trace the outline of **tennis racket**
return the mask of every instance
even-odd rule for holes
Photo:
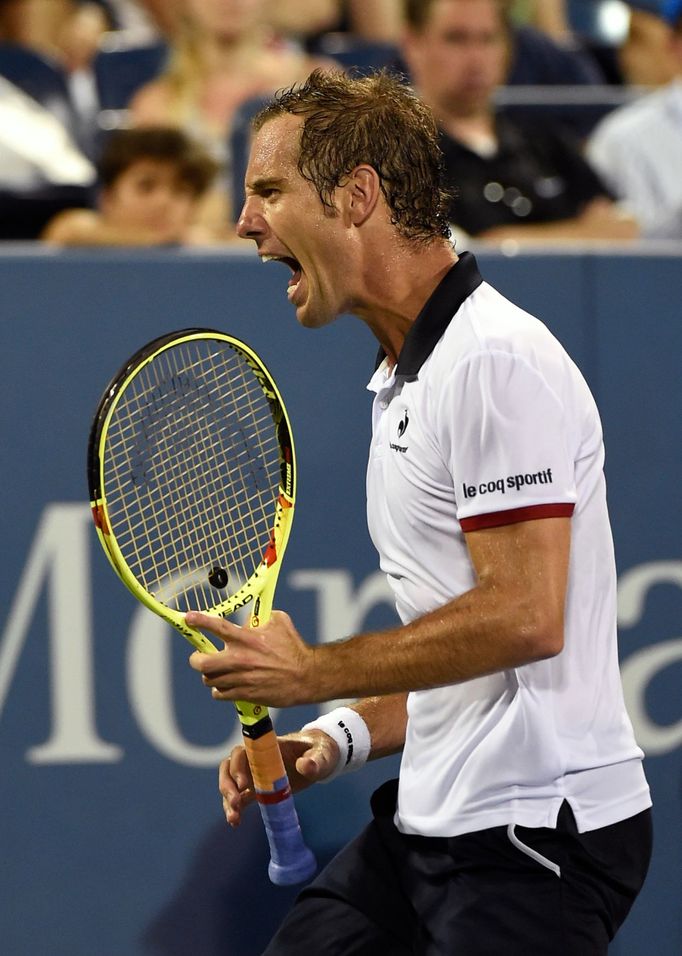
[[[252,628],[266,622],[270,615],[276,582],[293,519],[296,481],[296,465],[290,425],[279,391],[264,364],[248,346],[229,335],[211,330],[189,329],[160,336],[135,353],[110,383],[100,402],[90,432],[87,467],[91,506],[99,539],[116,574],[143,604],[174,626],[197,650],[216,653],[216,648],[201,632],[186,625],[184,614],[191,609],[225,617],[248,605]],[[314,857],[303,840],[285,768],[267,706],[238,701],[236,707],[270,849],[269,875],[273,883],[284,885],[305,881],[317,869]]]

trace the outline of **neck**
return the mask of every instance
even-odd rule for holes
[[[201,45],[201,55],[205,69],[214,72],[223,72],[238,71],[242,69],[245,63],[251,66],[256,59],[261,53],[266,41],[263,33],[259,30],[251,33],[205,37]]]
[[[451,137],[465,144],[479,140],[483,137],[495,137],[495,123],[494,114],[488,109],[466,114],[436,114],[436,118],[444,131]]]
[[[368,261],[362,277],[364,294],[358,297],[349,310],[367,324],[383,348],[391,364],[396,364],[406,336],[422,308],[443,278],[458,258],[450,242],[444,239],[422,246],[398,240],[398,248],[377,256],[374,261]]]

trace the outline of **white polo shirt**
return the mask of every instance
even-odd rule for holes
[[[573,516],[564,649],[556,657],[467,682],[409,694],[406,742],[401,763],[397,825],[405,833],[445,837],[511,823],[531,827],[554,826],[562,800],[570,802],[580,831],[598,828],[629,817],[651,805],[649,791],[622,695],[616,646],[616,574],[605,492],[602,433],[596,405],[580,372],[548,329],[482,281],[472,255],[464,253],[442,281],[411,328],[394,371],[381,364],[368,386],[374,391],[373,432],[367,478],[369,530],[394,593],[400,618],[405,623],[455,598],[476,584],[463,532],[548,516]]]

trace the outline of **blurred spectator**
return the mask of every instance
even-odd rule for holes
[[[0,240],[28,240],[37,238],[46,222],[61,209],[74,206],[88,206],[92,197],[91,188],[95,180],[95,169],[76,141],[77,121],[64,76],[59,69],[29,50],[11,45],[1,46],[3,67],[13,78],[0,74]]]
[[[54,244],[72,246],[146,246],[172,244],[208,244],[215,239],[195,223],[199,201],[209,188],[217,172],[216,164],[206,152],[176,128],[150,127],[117,131],[108,141],[98,166],[101,190],[98,210],[71,209],[63,211],[50,222],[42,235],[43,239]]]
[[[176,34],[180,20],[183,0],[107,0],[107,5],[111,11],[114,29],[125,34],[128,43],[143,45],[170,39]]]
[[[496,0],[406,0],[408,26],[402,49],[416,89],[431,107],[441,128],[447,180],[454,196],[450,211],[451,222],[464,234],[492,240],[632,239],[637,235],[636,223],[613,204],[603,184],[565,133],[543,126],[530,126],[495,111],[492,96],[505,77],[509,53],[508,26],[504,6]]]
[[[304,79],[314,67],[322,64],[280,40],[265,19],[266,0],[183,0],[183,13],[166,72],[137,92],[130,105],[132,124],[172,124],[184,129],[207,147],[221,166],[222,174],[218,187],[207,200],[201,216],[213,230],[230,220],[230,158],[228,154],[228,136],[236,111],[247,100]]]
[[[104,7],[96,2],[78,2],[74,0],[0,0],[0,36],[3,41],[22,45],[57,61],[70,72],[85,68],[89,65],[97,49],[100,37],[111,25]]]
[[[659,57],[658,67],[662,88],[614,111],[597,128],[588,142],[586,155],[616,196],[625,201],[642,226],[643,234],[649,237],[682,239],[682,0],[668,0],[667,4],[660,4],[659,25],[665,32],[665,57]]]
[[[347,0],[332,0],[333,15],[323,30],[333,34],[346,34],[349,38],[370,43],[398,43],[404,22],[403,0]],[[317,49],[319,37],[311,39],[312,49]],[[291,0],[292,7],[297,0]]]
[[[364,0],[346,0],[340,4],[345,20],[345,27],[357,37],[367,40],[382,42],[398,42],[403,28],[404,18],[401,0],[374,0],[370,4]]]
[[[105,0],[114,16],[116,30],[124,30],[129,41],[134,39],[139,43],[147,43],[174,37],[179,27],[185,5],[183,0]],[[264,0],[264,17],[277,34],[284,36],[301,37],[328,29],[335,23],[338,14],[339,0]]]
[[[0,0],[0,39],[12,48],[29,51],[44,60],[49,67],[63,74],[69,117],[64,116],[64,110],[56,109],[57,114],[66,124],[69,132],[88,155],[94,154],[96,133],[97,100],[91,66],[102,36],[112,26],[108,10],[97,0]],[[32,95],[33,91],[24,86],[18,76],[6,77]],[[41,104],[50,110],[59,105],[53,100],[40,99]]]
[[[277,34],[281,36],[304,38],[333,28],[338,17],[339,0],[265,0],[264,9],[264,15],[266,20]]]

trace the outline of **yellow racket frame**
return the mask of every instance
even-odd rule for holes
[[[182,343],[204,339],[223,341],[244,357],[257,378],[266,397],[275,402],[285,422],[291,451],[291,461],[283,461],[283,480],[280,484],[270,543],[260,563],[245,584],[228,599],[202,611],[217,617],[226,617],[252,603],[248,626],[255,627],[267,622],[270,616],[282,557],[288,542],[294,516],[296,462],[291,426],[282,397],[269,372],[256,353],[245,343],[228,334],[211,330],[189,330],[167,338],[137,363],[132,363],[127,375],[109,388],[104,399],[108,404],[106,413],[100,425],[96,453],[98,458],[100,494],[90,502],[99,540],[116,574],[139,601],[178,630],[192,646],[203,653],[215,653],[218,649],[203,633],[186,625],[184,613],[169,607],[155,598],[140,584],[127,563],[112,532],[108,517],[104,468],[104,451],[110,422],[128,385],[149,364],[165,351]],[[241,722],[246,725],[255,724],[269,713],[264,705],[239,701],[235,704]]]

